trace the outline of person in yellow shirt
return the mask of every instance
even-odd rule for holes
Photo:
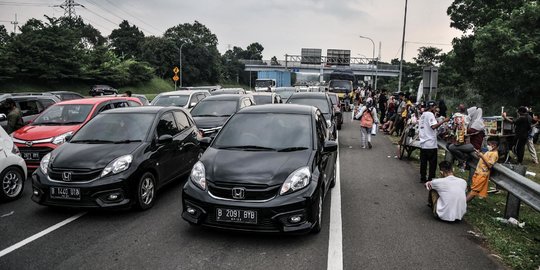
[[[483,153],[478,150],[476,152],[480,160],[477,165],[475,172],[472,178],[471,188],[469,193],[467,196],[467,203],[473,199],[477,196],[483,198],[487,197],[488,192],[488,182],[493,165],[498,161],[498,141],[488,141],[488,151],[485,153]]]

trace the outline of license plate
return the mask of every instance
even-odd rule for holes
[[[220,222],[246,223],[249,224],[257,224],[257,211],[251,210],[232,209],[216,208],[216,220]]]
[[[81,198],[80,188],[58,187],[51,187],[50,190],[50,197],[54,199],[76,200],[80,200]]]
[[[23,155],[23,159],[28,160],[37,160],[41,159],[39,157],[39,153],[33,152],[23,152],[22,155]]]

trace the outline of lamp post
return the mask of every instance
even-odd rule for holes
[[[374,41],[371,38],[364,36],[361,35],[358,37],[370,40],[372,43],[373,47],[372,60],[375,59],[375,45]],[[375,78],[375,84],[374,86],[372,82],[372,86],[373,85],[375,89],[373,90],[376,90],[377,86],[376,87],[377,82],[377,78]],[[377,57],[375,64],[375,68],[377,68],[378,60],[378,58]],[[372,78],[374,77],[373,74],[373,69],[372,72]]]
[[[179,58],[180,80],[179,86],[182,87],[183,74],[182,73],[183,68],[182,63],[182,49],[184,45],[188,44],[188,42],[184,43],[179,47]]]
[[[404,53],[405,37],[406,24],[407,12],[407,8],[408,0],[405,0],[405,9],[404,16],[403,33],[402,38],[401,53],[400,66],[399,73],[399,77],[398,92],[402,91],[401,90],[402,78],[402,70]]]

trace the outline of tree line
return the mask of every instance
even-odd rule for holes
[[[16,35],[9,35],[5,27],[0,25],[0,82],[16,82],[20,81],[50,84],[69,82],[107,83],[116,86],[132,85],[150,80],[154,76],[172,81],[173,72],[172,68],[180,63],[180,47],[182,47],[183,85],[216,84],[222,82],[232,82],[242,84],[249,84],[249,73],[244,72],[244,66],[239,59],[262,59],[263,46],[258,43],[252,43],[245,49],[235,46],[222,55],[217,50],[218,38],[208,28],[199,22],[180,24],[166,30],[162,36],[147,36],[136,26],[124,20],[107,38],[91,25],[86,23],[80,18],[54,18],[45,16],[45,20],[31,19],[19,28],[20,33]]]

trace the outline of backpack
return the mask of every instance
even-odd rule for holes
[[[366,108],[361,117],[361,125],[362,127],[371,128],[373,127],[373,122],[374,122],[372,114],[372,109],[370,108]]]

